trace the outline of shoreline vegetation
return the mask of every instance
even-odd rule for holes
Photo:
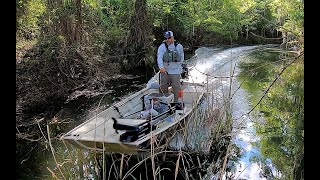
[[[286,7],[275,0],[271,3],[248,1],[247,6],[229,1],[225,4],[217,2],[212,3],[193,1],[172,3],[169,7],[163,2],[142,0],[130,1],[83,1],[79,0],[69,1],[57,1],[27,0],[18,2],[16,6],[16,136],[17,157],[16,162],[18,176],[26,175],[32,171],[31,176],[37,173],[31,166],[33,162],[41,164],[40,160],[32,159],[31,155],[36,149],[43,153],[52,152],[53,156],[56,142],[68,122],[58,120],[55,115],[68,103],[81,97],[94,98],[111,90],[107,83],[123,78],[128,79],[139,76],[149,77],[157,71],[156,60],[156,49],[163,39],[163,32],[168,28],[174,32],[176,37],[183,45],[186,51],[186,55],[192,57],[196,49],[200,47],[221,47],[266,44],[278,44],[282,49],[295,51],[299,53],[304,52],[304,2],[287,2]],[[218,157],[209,157],[201,155],[202,162],[182,149],[173,153],[174,160],[161,165],[161,159],[169,157],[156,154],[152,154],[145,161],[150,161],[153,167],[145,172],[162,179],[161,173],[167,172],[170,165],[175,169],[172,177],[180,177],[188,178],[190,174],[189,169],[196,169],[191,174],[196,175],[195,179],[205,176],[203,169],[211,168],[211,172],[226,170],[226,164],[229,147],[228,139],[221,141],[220,137],[228,137],[230,129],[230,123],[224,123],[231,121],[227,107],[218,113],[212,109],[205,113],[209,122],[216,122],[213,137],[209,146],[210,152],[220,152]],[[59,168],[64,160],[56,161],[56,166],[46,167],[46,174],[51,174],[50,178],[63,179],[67,176],[72,177],[78,176],[82,179],[83,175],[93,170],[88,165],[93,162],[103,172],[95,171],[98,177],[131,177],[130,173],[125,175],[123,170],[129,170],[128,164],[130,156],[113,154],[99,158],[74,149],[67,150],[71,159],[68,163],[77,161],[86,167],[71,171],[64,171]],[[137,173],[136,178],[145,176]],[[214,160],[208,163],[207,159]]]

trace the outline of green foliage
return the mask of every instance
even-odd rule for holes
[[[95,0],[84,0],[84,4],[88,5],[89,7],[95,10],[99,9],[100,8],[100,4],[99,1]]]
[[[256,3],[256,7],[253,9],[251,9],[251,13],[249,13],[254,15],[251,22],[250,27],[251,30],[257,34],[267,37],[276,34],[273,34],[275,29],[276,29],[276,20],[273,15],[272,17],[272,12],[269,6],[267,5],[271,2],[267,1],[259,1]]]
[[[130,26],[130,18],[133,12],[134,8],[134,3],[132,0],[128,1],[122,0],[114,0],[110,1],[104,0],[101,3],[101,15],[100,13],[101,24],[104,28],[106,30],[102,36],[104,36],[105,37],[104,42],[105,43],[104,50],[107,54],[112,54],[113,50],[116,53],[119,44],[125,42],[129,34]]]
[[[180,10],[185,6],[180,0],[176,1],[169,0],[169,1],[156,0],[152,0],[147,2],[148,7],[148,11],[153,20],[153,23],[154,27],[163,29],[167,29],[167,24],[169,29],[174,29],[172,28],[176,25],[171,23],[174,16],[177,20],[181,22],[183,16],[180,16],[184,13]]]
[[[24,0],[19,0],[17,4],[17,14],[16,12],[17,20],[17,31],[23,34],[30,32],[34,32],[38,30],[39,28],[39,21],[40,17],[44,14],[47,9],[46,8],[45,1],[43,0],[28,0],[22,1]]]
[[[240,18],[240,13],[238,10],[237,6],[230,0],[225,0],[223,4],[217,10],[217,15],[219,20],[223,23],[212,26],[213,30],[215,30],[220,34],[226,38],[232,39],[236,39],[238,38],[238,34],[241,30]]]
[[[164,1],[160,0],[147,0],[149,16],[154,28],[154,33],[168,29],[174,30],[181,38],[199,42],[203,40],[208,42],[216,37],[230,41],[237,41],[238,39],[248,35],[247,32],[253,32],[261,36],[274,37],[279,35],[275,30],[282,32],[289,32],[295,36],[292,40],[292,45],[298,41],[299,45],[303,47],[303,38],[304,5],[300,1],[290,0],[281,0],[277,1],[273,0],[262,1],[258,0],[223,0],[219,1],[207,0],[200,1],[188,0],[179,0],[175,1],[171,0]],[[122,38],[114,40],[123,40],[129,36],[130,18],[134,12],[134,0],[83,0],[82,5],[83,10],[82,14],[85,32],[90,32],[90,36],[101,44],[114,35],[120,32]],[[76,9],[74,0],[65,0],[61,1],[64,5],[60,5],[58,1],[30,0],[16,0],[17,4],[17,30],[29,32],[49,25],[58,26],[62,17],[68,17],[71,24],[75,23],[75,13]],[[264,42],[261,38],[259,42]],[[155,34],[156,39],[159,35]]]
[[[128,1],[122,0],[113,0],[111,1],[103,0],[101,4],[101,8],[103,15],[102,13],[103,24],[107,29],[115,26],[120,27],[125,30],[125,29],[126,27],[128,31],[129,26],[130,18],[129,18],[133,12],[134,8],[134,2],[131,0],[126,0]]]
[[[304,5],[303,1],[291,0],[280,0],[276,1],[273,1],[269,4],[272,10],[273,16],[277,17],[278,26],[279,24],[278,30],[283,32],[284,33],[288,33],[289,37],[291,34],[291,38],[288,40],[293,42],[298,41],[297,45],[298,45],[303,48],[304,26]]]

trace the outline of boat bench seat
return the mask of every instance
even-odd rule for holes
[[[149,120],[143,119],[130,119],[116,118],[117,122],[120,124],[131,126],[137,126],[148,121]]]
[[[116,104],[117,105],[113,105],[113,106],[117,111],[120,115],[120,117],[124,117],[123,118],[127,117],[131,118],[133,117],[137,117],[139,112],[143,110],[142,107],[142,103],[127,103],[127,104],[120,106]]]

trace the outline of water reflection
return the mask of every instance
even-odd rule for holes
[[[252,107],[250,99],[250,94],[240,87],[234,95],[232,106],[232,115],[235,120],[233,127],[233,134],[234,138],[233,143],[238,147],[240,151],[235,155],[239,157],[233,161],[229,161],[229,166],[233,166],[231,169],[233,174],[231,177],[234,179],[266,179],[261,176],[262,171],[260,163],[252,160],[255,159],[260,159],[261,155],[259,148],[255,145],[258,145],[260,140],[256,135],[255,128],[254,130],[253,124],[254,124],[250,118],[246,113],[248,113]],[[240,83],[238,81],[234,81],[234,87],[240,86]]]
[[[285,134],[281,133],[274,137],[275,133],[269,134],[273,137],[266,137],[265,131],[270,129],[275,124],[266,124],[267,115],[270,111],[271,104],[260,113],[254,111],[248,114],[261,97],[263,92],[267,88],[277,71],[274,67],[283,64],[279,63],[280,51],[269,48],[274,45],[268,46],[250,46],[225,49],[218,49],[202,48],[196,51],[197,56],[197,60],[190,74],[197,77],[196,80],[200,82],[210,82],[210,87],[215,96],[216,104],[222,104],[227,96],[230,88],[232,92],[232,100],[231,102],[232,116],[234,120],[233,129],[233,155],[229,158],[231,159],[228,163],[228,172],[223,179],[273,179],[278,178],[295,179],[291,176],[285,175],[287,166],[293,168],[293,164],[290,165],[279,161],[279,158],[286,162],[288,159],[278,157],[283,151],[282,156],[287,157],[290,153],[290,148],[281,144],[285,142],[282,138],[278,139]],[[282,114],[276,110],[275,114],[271,112],[271,117],[276,117]],[[288,125],[280,129],[286,132],[289,126]],[[236,78],[240,73],[242,77]],[[271,50],[274,53],[267,53]],[[228,78],[232,75],[235,78]],[[240,61],[247,62],[241,64]],[[303,158],[299,158],[303,163]],[[213,179],[218,176],[212,176]],[[272,154],[276,156],[269,156]],[[200,54],[205,53],[206,55]]]
[[[197,77],[192,79],[193,81],[206,83],[209,82],[209,92],[213,93],[215,107],[221,107],[224,105],[230,89],[230,79],[232,79],[231,90],[233,95],[231,104],[232,116],[236,120],[233,125],[233,134],[234,138],[233,142],[240,151],[234,154],[234,161],[230,161],[228,164],[229,172],[233,173],[229,177],[240,179],[264,179],[261,164],[257,159],[261,159],[261,153],[259,147],[252,144],[258,145],[259,139],[256,135],[255,130],[249,116],[244,115],[249,112],[252,105],[250,102],[250,94],[242,88],[238,88],[241,84],[236,77],[240,73],[240,69],[238,67],[239,59],[258,47],[259,46],[247,46],[243,47],[239,47],[226,49],[201,48],[196,51],[196,59],[189,74],[193,77]],[[219,176],[211,176],[211,179],[215,179]],[[229,78],[230,76],[234,76],[234,78]]]
[[[298,63],[294,67],[290,67],[286,72],[282,74],[281,79],[272,87],[267,96],[256,109],[249,117],[242,117],[240,121],[243,121],[246,126],[238,129],[239,133],[236,135],[235,142],[240,148],[242,152],[241,156],[230,162],[233,167],[232,172],[233,172],[232,179],[303,179],[304,173],[304,168],[303,135],[303,123],[304,119],[303,110],[303,85],[303,63]],[[241,67],[241,80],[245,80],[243,87],[252,95],[246,94],[239,95],[248,99],[242,102],[248,102],[252,101],[251,107],[259,102],[259,98],[263,96],[264,91],[274,79],[275,75],[279,72],[279,68],[284,67],[285,63],[279,60],[281,52],[270,49],[259,49],[244,58]],[[290,89],[296,89],[293,93]],[[238,105],[238,109],[243,108]],[[248,108],[244,111],[248,112]]]

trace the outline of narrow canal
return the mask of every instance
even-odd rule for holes
[[[272,179],[276,177],[281,178],[287,171],[291,164],[282,164],[276,168],[273,163],[275,156],[266,156],[268,150],[262,149],[269,146],[260,143],[261,137],[256,133],[257,124],[263,122],[265,115],[254,110],[252,113],[248,114],[262,94],[263,88],[259,89],[256,85],[254,92],[251,84],[256,84],[261,81],[261,76],[251,76],[248,80],[249,66],[245,66],[247,62],[254,61],[253,54],[258,52],[260,61],[265,62],[275,62],[279,60],[279,56],[282,52],[267,52],[275,46],[273,45],[267,45],[265,46],[246,46],[227,48],[211,48],[203,47],[196,50],[195,55],[188,60],[190,78],[193,82],[208,83],[208,90],[213,93],[213,100],[216,107],[221,107],[229,100],[224,98],[229,96],[232,118],[233,120],[231,138],[231,144],[228,151],[229,159],[225,174],[208,174],[209,179],[219,179],[220,176],[224,179]],[[142,89],[148,80],[147,77],[139,77],[128,76],[117,78],[113,81],[105,85],[106,91],[90,99],[90,94],[69,101],[56,116],[59,123],[52,122],[51,126],[52,137],[59,137],[59,134],[65,133],[87,119],[107,108],[113,103],[130,94]],[[25,156],[24,169],[19,176],[28,179],[49,179],[55,176],[53,172],[58,172],[57,165],[52,155],[52,150],[46,145],[42,144]],[[74,175],[78,173],[86,174],[88,176],[79,176],[88,179],[97,179],[92,173],[97,171],[93,161],[87,159],[92,159],[92,154],[74,149],[71,150],[74,155],[70,162],[65,161],[66,157],[70,154],[62,143],[57,139],[53,139],[53,145],[56,160],[62,163],[68,163],[72,162],[66,177],[79,177]],[[266,67],[261,70],[271,73],[272,71]],[[80,161],[86,162],[81,168],[78,165]],[[281,146],[281,148],[289,151],[290,147]],[[303,143],[298,144],[303,150]],[[300,147],[299,156],[303,153]]]

